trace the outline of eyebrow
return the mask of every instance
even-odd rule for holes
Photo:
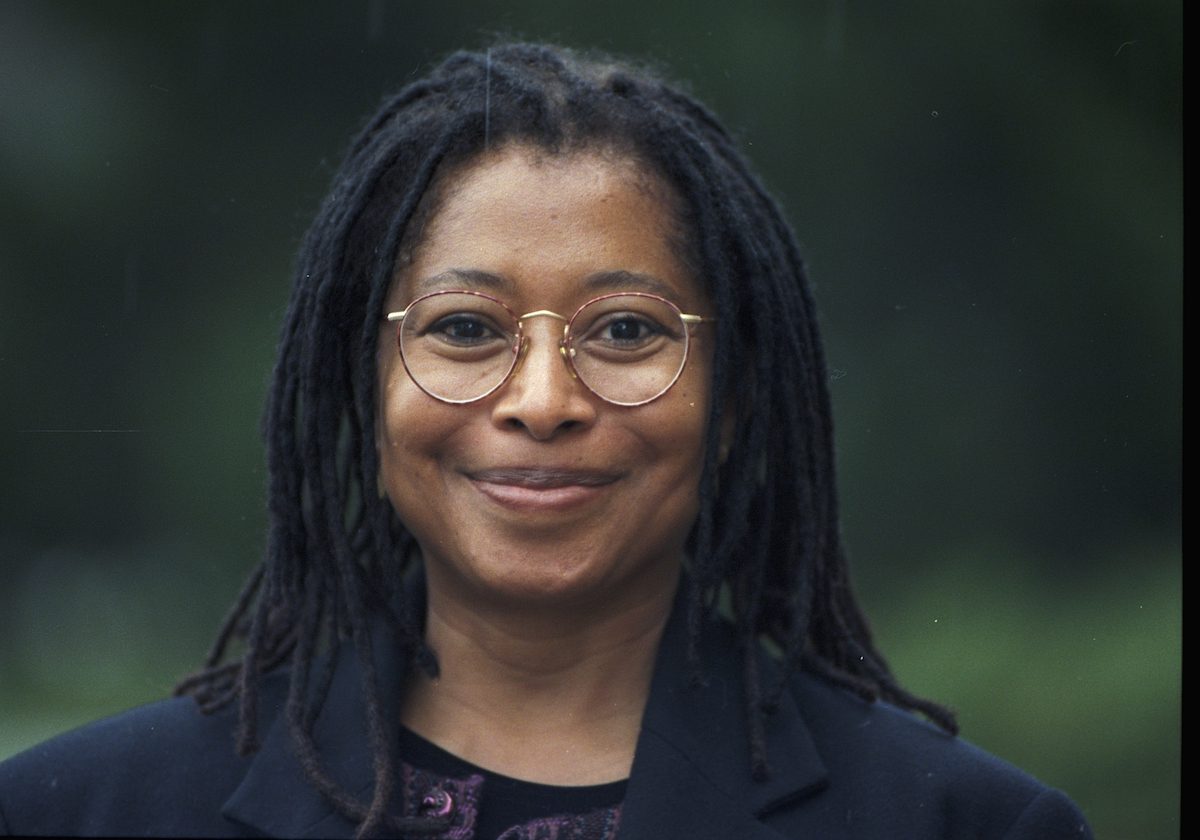
[[[461,289],[513,295],[516,285],[509,277],[478,269],[452,268],[415,281],[414,295],[419,296],[430,292],[448,289]],[[604,270],[585,275],[580,286],[586,292],[595,294],[611,291],[637,291],[648,292],[672,299],[678,295],[678,290],[668,283],[649,274],[624,270]]]
[[[415,295],[419,296],[430,292],[449,289],[461,289],[479,291],[487,291],[511,294],[514,289],[514,282],[506,277],[478,269],[452,268],[431,276],[422,278],[415,282]]]
[[[583,279],[583,288],[590,292],[621,291],[637,291],[648,292],[672,299],[678,295],[678,290],[664,281],[647,274],[622,270],[594,272]]]

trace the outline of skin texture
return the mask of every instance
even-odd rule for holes
[[[443,666],[438,680],[419,677],[410,688],[402,718],[410,728],[466,759],[509,776],[557,784],[589,784],[624,778],[629,770],[656,649],[680,572],[684,543],[696,516],[711,374],[711,327],[695,328],[688,365],[671,391],[643,407],[619,407],[603,402],[572,378],[558,351],[561,321],[536,317],[525,323],[531,343],[516,372],[500,391],[474,404],[449,406],[426,395],[409,379],[396,352],[393,327],[382,330],[379,357],[381,486],[421,547],[429,588],[427,635]],[[688,313],[714,315],[700,286],[676,256],[667,188],[627,160],[593,151],[550,157],[519,145],[492,152],[453,176],[387,299],[388,312],[403,309],[418,295],[439,289],[466,288],[492,293],[520,314],[546,308],[568,316],[590,297],[617,289],[596,281],[599,274],[618,271],[640,276],[633,289],[662,294]],[[548,488],[526,478],[553,475]]]

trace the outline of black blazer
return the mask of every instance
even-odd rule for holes
[[[707,681],[693,687],[686,661],[686,627],[678,605],[664,634],[628,785],[619,834],[620,840],[784,840],[794,838],[1090,838],[1083,816],[1065,796],[1044,786],[1016,768],[885,703],[868,703],[811,675],[798,675],[766,728],[771,775],[765,783],[752,780],[736,647],[727,626],[707,626],[702,645]],[[262,749],[248,758],[237,758],[232,747],[237,705],[205,717],[188,697],[159,701],[67,733],[0,764],[0,833],[55,835],[350,837],[355,830],[305,780],[293,755],[282,711],[287,679],[277,674],[267,678],[261,700]],[[343,655],[314,732],[326,769],[348,789],[367,799],[373,780],[354,655]],[[383,697],[397,697],[401,679],[394,647],[383,634],[375,638]],[[759,666],[769,686],[776,665],[764,652]]]

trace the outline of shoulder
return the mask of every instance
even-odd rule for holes
[[[220,818],[220,806],[237,785],[244,761],[235,754],[234,739],[237,710],[231,706],[211,715],[202,714],[193,699],[184,697],[152,703],[68,732],[32,748],[0,764],[0,830],[17,834],[68,835],[92,834],[213,835],[227,833],[234,827]]]
[[[727,838],[965,838],[999,840],[1091,837],[1082,816],[1066,797],[1004,761],[888,703],[867,701],[807,671],[792,675],[774,713],[764,716],[759,732],[752,731],[745,702],[743,653],[732,628],[720,620],[701,625],[704,678],[698,680],[688,660],[689,631],[678,606],[664,632],[625,803],[630,837],[723,840]],[[762,647],[755,652],[761,685],[774,686],[779,676],[777,659]],[[750,745],[761,737],[768,771],[763,779],[751,771]]]
[[[885,702],[867,702],[812,675],[802,674],[792,679],[792,692],[827,771],[828,784],[822,797],[847,825],[922,825],[929,830],[918,836],[1021,838],[1090,837],[1086,822],[1071,800],[1019,769],[960,738],[951,736],[916,716]]]

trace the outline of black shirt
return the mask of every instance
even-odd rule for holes
[[[474,821],[474,840],[516,840],[536,837],[551,825],[558,827],[558,836],[578,837],[582,840],[606,840],[615,833],[628,780],[590,786],[559,786],[529,782],[505,776],[476,766],[446,751],[407,729],[401,729],[399,741],[407,811],[425,816],[444,813],[462,830],[469,831]]]

